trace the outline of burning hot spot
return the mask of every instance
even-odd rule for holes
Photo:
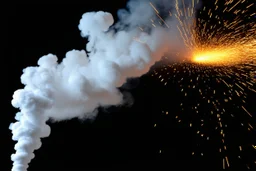
[[[248,54],[244,54],[249,52],[247,51],[250,51],[247,46],[243,45],[235,45],[232,47],[224,47],[206,48],[195,48],[192,53],[192,62],[203,64],[218,65],[231,65],[238,64],[245,61],[246,60],[245,55],[248,56]]]

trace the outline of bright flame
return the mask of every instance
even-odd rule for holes
[[[222,51],[224,52],[220,51],[219,52],[217,51],[203,51],[199,52],[196,52],[193,57],[193,61],[195,62],[204,63],[224,63],[228,61],[229,59],[229,53],[226,51]]]
[[[233,46],[226,47],[228,46],[211,47],[205,48],[195,48],[192,52],[192,62],[204,64],[217,65],[229,65],[240,64],[246,62],[255,61],[256,54],[255,43],[254,41],[243,45],[235,44],[235,42]]]
[[[196,50],[193,54],[192,62],[193,61],[198,63],[209,64],[225,64],[231,62],[231,58],[233,63],[234,61],[234,59],[232,59],[234,54],[232,56],[232,51],[228,49],[208,49],[210,50],[205,49],[203,50]]]

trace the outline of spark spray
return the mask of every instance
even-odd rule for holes
[[[240,154],[227,154],[226,148],[232,151],[232,146],[236,146],[233,150],[240,149],[239,153],[245,149],[253,153],[254,148],[251,150],[251,144],[256,143],[252,140],[246,147],[238,146],[226,142],[224,126],[228,125],[228,120],[232,120],[233,117],[242,118],[244,115],[250,119],[238,119],[242,126],[248,125],[247,131],[254,136],[252,130],[255,129],[253,109],[248,109],[245,105],[249,106],[253,104],[250,99],[254,102],[254,94],[256,91],[255,70],[256,72],[256,47],[255,36],[256,30],[255,15],[256,17],[255,1],[251,0],[232,1],[225,1],[215,0],[210,2],[211,7],[203,6],[200,10],[196,18],[190,17],[194,9],[183,7],[178,7],[172,15],[178,20],[177,27],[184,44],[187,48],[189,57],[188,63],[170,63],[163,65],[159,71],[155,70],[152,75],[158,79],[166,86],[170,81],[177,80],[179,84],[181,93],[186,99],[190,97],[194,100],[195,94],[191,92],[195,92],[203,99],[201,103],[187,104],[193,108],[189,113],[194,113],[196,118],[198,116],[201,118],[195,122],[201,121],[204,123],[200,126],[206,125],[205,117],[197,115],[201,112],[206,114],[208,119],[213,116],[217,118],[216,127],[214,126],[216,130],[220,130],[220,140],[223,144],[219,151],[223,157],[222,158],[223,169],[229,168],[235,161],[234,156],[239,155],[239,159],[251,159],[245,164],[248,169],[256,165],[251,156],[240,157]],[[195,128],[192,118],[188,124],[187,118],[182,121],[182,114],[175,116],[179,123]],[[181,110],[185,110],[186,100],[180,104]],[[235,115],[232,106],[236,106],[239,109]],[[210,109],[205,112],[205,106],[201,104],[208,104]],[[221,85],[224,89],[217,89]],[[205,133],[200,135],[205,138]],[[230,104],[230,108],[225,107]],[[207,128],[202,131],[207,132]],[[207,141],[212,138],[207,137]],[[183,2],[177,0],[178,3]],[[170,60],[166,57],[166,61]],[[198,130],[197,134],[201,133]],[[192,155],[196,154],[193,151]]]

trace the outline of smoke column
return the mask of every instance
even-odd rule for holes
[[[12,171],[26,171],[31,160],[35,157],[33,152],[41,146],[41,138],[50,136],[50,128],[46,123],[47,120],[60,121],[77,117],[81,119],[92,119],[96,116],[98,107],[101,106],[107,107],[111,105],[119,105],[123,104],[123,96],[117,88],[122,86],[128,78],[139,77],[148,72],[151,66],[163,56],[166,52],[170,51],[173,39],[178,33],[162,27],[154,28],[150,28],[148,32],[142,32],[137,27],[141,25],[147,26],[148,22],[150,18],[156,18],[155,14],[148,0],[129,1],[127,6],[128,10],[120,10],[118,13],[120,20],[114,25],[114,20],[110,13],[101,11],[84,13],[80,21],[79,28],[83,37],[88,38],[89,42],[86,46],[86,50],[74,50],[67,52],[65,57],[62,62],[58,63],[56,55],[50,54],[41,57],[38,61],[38,66],[25,68],[21,77],[21,82],[26,86],[14,92],[12,103],[13,106],[20,109],[15,118],[17,122],[11,124],[10,129],[13,135],[12,139],[18,141],[15,147],[16,153],[11,155],[11,159],[13,163]],[[151,1],[166,6],[171,5],[167,0],[160,1]]]

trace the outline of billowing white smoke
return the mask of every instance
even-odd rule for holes
[[[129,29],[125,30],[119,30],[122,25],[139,23],[153,16],[153,10],[149,5],[147,0],[136,1],[140,4],[138,11],[133,5],[130,8],[131,14],[122,17],[126,22],[122,20],[118,24],[119,29],[118,32],[109,29],[114,22],[112,15],[106,12],[93,12],[85,13],[80,21],[79,28],[83,37],[89,38],[89,42],[86,47],[87,53],[83,50],[74,50],[67,52],[65,57],[62,62],[58,64],[56,55],[49,54],[40,58],[37,67],[27,67],[21,77],[21,81],[25,85],[24,89],[17,90],[13,96],[12,105],[20,110],[16,116],[17,122],[10,125],[13,135],[12,139],[19,142],[15,146],[16,153],[11,156],[13,163],[12,171],[26,171],[28,167],[28,163],[34,158],[34,150],[39,149],[41,145],[41,138],[46,137],[50,135],[50,128],[45,122],[50,119],[58,121],[69,119],[76,117],[83,119],[96,117],[98,106],[120,105],[123,101],[123,96],[117,88],[121,86],[126,82],[127,78],[134,77],[138,77],[148,72],[151,66],[160,59],[169,46],[168,42],[166,38],[167,30],[159,27],[152,30],[149,35],[136,28],[132,29],[137,25],[129,25]],[[142,21],[138,20],[134,23],[134,19],[138,18],[138,12],[141,13],[144,9],[145,15]]]

